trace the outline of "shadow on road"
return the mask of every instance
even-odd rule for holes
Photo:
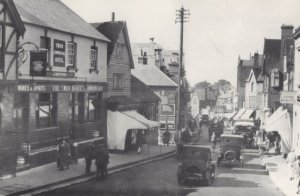
[[[252,181],[242,180],[237,180],[236,178],[224,177],[217,177],[215,180],[215,181],[212,186],[215,187],[242,187],[246,188],[246,187],[250,188],[253,187],[257,187],[260,186],[256,183]]]

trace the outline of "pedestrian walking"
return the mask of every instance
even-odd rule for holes
[[[214,149],[216,146],[216,136],[214,131],[211,136],[211,144]]]
[[[95,157],[96,161],[95,162],[97,170],[96,171],[96,179],[98,180],[107,178],[108,174],[107,170],[107,166],[109,162],[109,155],[108,151],[103,144],[100,144],[100,145],[96,147]]]
[[[59,145],[58,147],[58,151],[57,166],[59,170],[64,170],[64,168],[68,169],[69,167],[70,148],[69,144],[64,140],[66,139],[62,139],[62,141]]]
[[[85,168],[86,174],[90,174],[91,172],[91,167],[92,161],[95,157],[95,145],[96,144],[92,143],[88,145],[86,149],[85,158],[86,166]]]
[[[163,145],[169,145],[170,140],[171,136],[171,134],[169,130],[168,129],[163,133],[162,137]]]
[[[288,154],[287,159],[287,163],[289,168],[290,176],[290,180],[293,180],[294,179],[295,171],[295,164],[297,159],[296,154],[294,151],[294,149],[292,149]]]
[[[136,137],[137,141],[136,139],[138,149],[137,152],[137,154],[140,154],[141,153],[141,149],[143,145],[144,139],[144,131],[142,130],[137,130],[137,139]]]

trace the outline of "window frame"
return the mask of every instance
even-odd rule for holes
[[[118,43],[117,43],[115,47],[116,49],[116,58],[118,59],[122,59],[123,57],[122,53],[123,55],[123,45]]]
[[[120,90],[124,89],[124,74],[120,73],[114,73],[113,76],[113,89]]]
[[[37,97],[36,114],[36,127],[39,128],[52,127],[56,126],[57,110],[57,93],[41,93],[37,93]],[[41,106],[48,106],[48,109],[49,113],[47,117],[41,117]],[[49,102],[41,101],[41,96],[42,94],[46,95],[47,94],[49,95]],[[44,124],[45,123],[41,121],[49,121]]]
[[[47,51],[47,66],[50,66],[51,64],[51,43],[52,41],[50,37],[46,36],[40,36],[40,48]],[[43,44],[42,40],[45,40],[45,47],[41,45]]]
[[[67,67],[72,68],[76,68],[77,66],[77,43],[72,41],[70,42],[68,42],[67,45]],[[71,50],[70,47],[72,44],[73,48]],[[70,51],[73,51],[73,54],[70,54]],[[74,63],[70,63],[70,60],[74,61],[72,62]]]
[[[98,48],[96,46],[92,46],[90,49],[90,69],[93,70],[97,70],[98,66]]]

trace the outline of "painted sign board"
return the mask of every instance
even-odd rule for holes
[[[15,84],[17,85],[10,86],[9,91],[12,92],[98,92],[103,91],[103,86],[99,85],[95,85],[73,84]]]
[[[40,51],[31,51],[30,54],[30,76],[46,76],[47,58],[47,51],[43,51],[39,50]]]
[[[65,65],[65,41],[54,39],[54,50],[53,48],[54,53],[53,56],[54,66],[60,67],[64,67]]]
[[[280,103],[285,104],[294,104],[296,101],[296,93],[293,91],[282,91],[280,94]]]

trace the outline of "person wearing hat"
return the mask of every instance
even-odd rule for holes
[[[92,161],[95,157],[95,145],[94,143],[90,143],[87,147],[86,151],[85,160],[86,166],[85,171],[86,169],[86,174],[90,174],[91,172],[91,167]]]
[[[96,179],[98,180],[102,179],[107,178],[108,174],[107,170],[107,166],[109,162],[109,155],[108,151],[104,145],[103,144],[99,144],[96,149],[95,156],[96,161],[95,162],[97,170],[96,171]]]

